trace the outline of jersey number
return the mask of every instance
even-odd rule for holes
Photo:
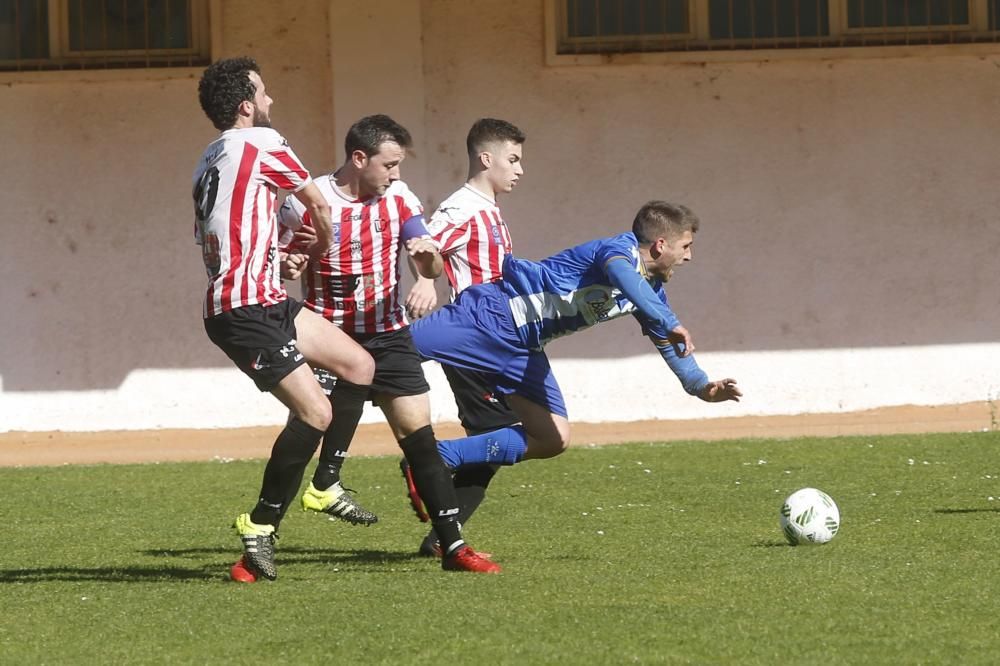
[[[217,167],[212,167],[204,173],[193,192],[196,220],[202,245],[203,260],[210,279],[218,274],[221,264],[219,238],[209,231],[206,224],[213,209],[217,198],[219,183],[219,171]]]
[[[193,193],[196,219],[204,231],[204,224],[208,219],[214,207],[218,193],[219,181],[219,171],[217,167],[211,167],[203,174],[196,187]]]

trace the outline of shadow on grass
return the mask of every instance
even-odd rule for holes
[[[934,513],[947,514],[957,514],[980,513],[988,513],[992,512],[996,513],[1000,513],[1000,507],[994,507],[990,508],[972,508],[954,509],[944,508],[934,509]]]
[[[381,563],[404,562],[427,559],[414,552],[407,552],[376,550],[356,550],[321,548],[311,548],[299,546],[282,547],[279,541],[276,550],[277,559],[283,563]],[[239,556],[239,550],[227,547],[214,547],[212,548],[163,549],[152,549],[140,551],[144,555],[155,557],[186,558],[200,558],[206,555],[224,555]]]
[[[787,541],[778,541],[759,541],[752,545],[757,548],[768,548],[787,547],[791,547]]]
[[[239,551],[231,548],[219,548],[157,549],[140,551],[143,555],[155,557],[188,557],[202,559],[206,556],[227,555],[226,560],[189,568],[178,567],[132,566],[88,568],[62,566],[0,570],[0,584],[11,583],[31,583],[57,581],[148,582],[165,582],[191,580],[227,580],[229,565],[239,557]],[[415,553],[368,550],[356,550],[312,549],[301,547],[290,547],[278,551],[278,566],[305,564],[337,565],[341,564],[370,565],[367,569],[374,571],[384,570],[385,565],[427,559]]]
[[[97,568],[53,567],[31,568],[8,570],[0,570],[0,583],[23,583],[61,581],[143,582],[166,582],[182,580],[207,580],[218,579],[220,575],[218,566],[206,566],[196,569],[187,569],[175,567],[115,567]]]

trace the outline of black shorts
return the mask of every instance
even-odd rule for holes
[[[475,371],[442,364],[442,368],[455,397],[461,424],[470,434],[477,434],[517,424],[521,420],[507,405],[504,394],[494,389],[496,385],[487,374]]]
[[[383,393],[395,396],[421,395],[430,392],[421,364],[422,360],[414,345],[409,327],[400,330],[366,335],[351,334],[351,337],[356,341],[372,356],[375,363],[375,370],[369,394],[370,399],[376,393]],[[340,380],[327,370],[319,368],[314,370],[314,375],[327,395],[331,394],[334,387]],[[350,382],[342,382],[348,386]]]
[[[294,321],[302,305],[293,299],[289,298],[273,306],[251,305],[234,309],[204,320],[204,327],[211,341],[225,352],[238,368],[250,377],[261,391],[270,391],[285,377],[306,361],[296,345],[296,331]]]

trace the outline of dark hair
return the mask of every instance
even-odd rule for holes
[[[252,57],[242,56],[233,58],[221,59],[207,67],[200,80],[198,90],[201,107],[217,129],[224,130],[231,128],[236,122],[239,106],[244,101],[253,101],[257,89],[248,77],[251,71],[260,74],[260,68]]]
[[[509,141],[515,144],[523,144],[527,136],[517,127],[508,121],[491,118],[483,118],[476,121],[472,126],[467,136],[467,150],[470,157],[482,152],[488,143]]]
[[[378,114],[364,117],[352,125],[348,131],[345,140],[345,151],[348,160],[355,150],[361,150],[369,157],[377,153],[381,144],[388,141],[395,142],[405,149],[412,147],[412,139],[410,133],[402,126],[387,115]]]
[[[631,230],[641,244],[649,244],[661,237],[674,237],[688,230],[696,234],[699,226],[699,219],[687,206],[656,200],[652,200],[643,205],[636,215]]]

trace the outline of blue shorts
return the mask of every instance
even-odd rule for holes
[[[519,337],[511,316],[507,297],[495,282],[468,288],[461,293],[456,301],[429,315],[412,323],[410,328],[415,345],[422,356],[447,365],[485,373],[502,393],[513,393],[531,401],[564,418],[568,416],[563,397],[546,355],[543,351],[529,350]]]

